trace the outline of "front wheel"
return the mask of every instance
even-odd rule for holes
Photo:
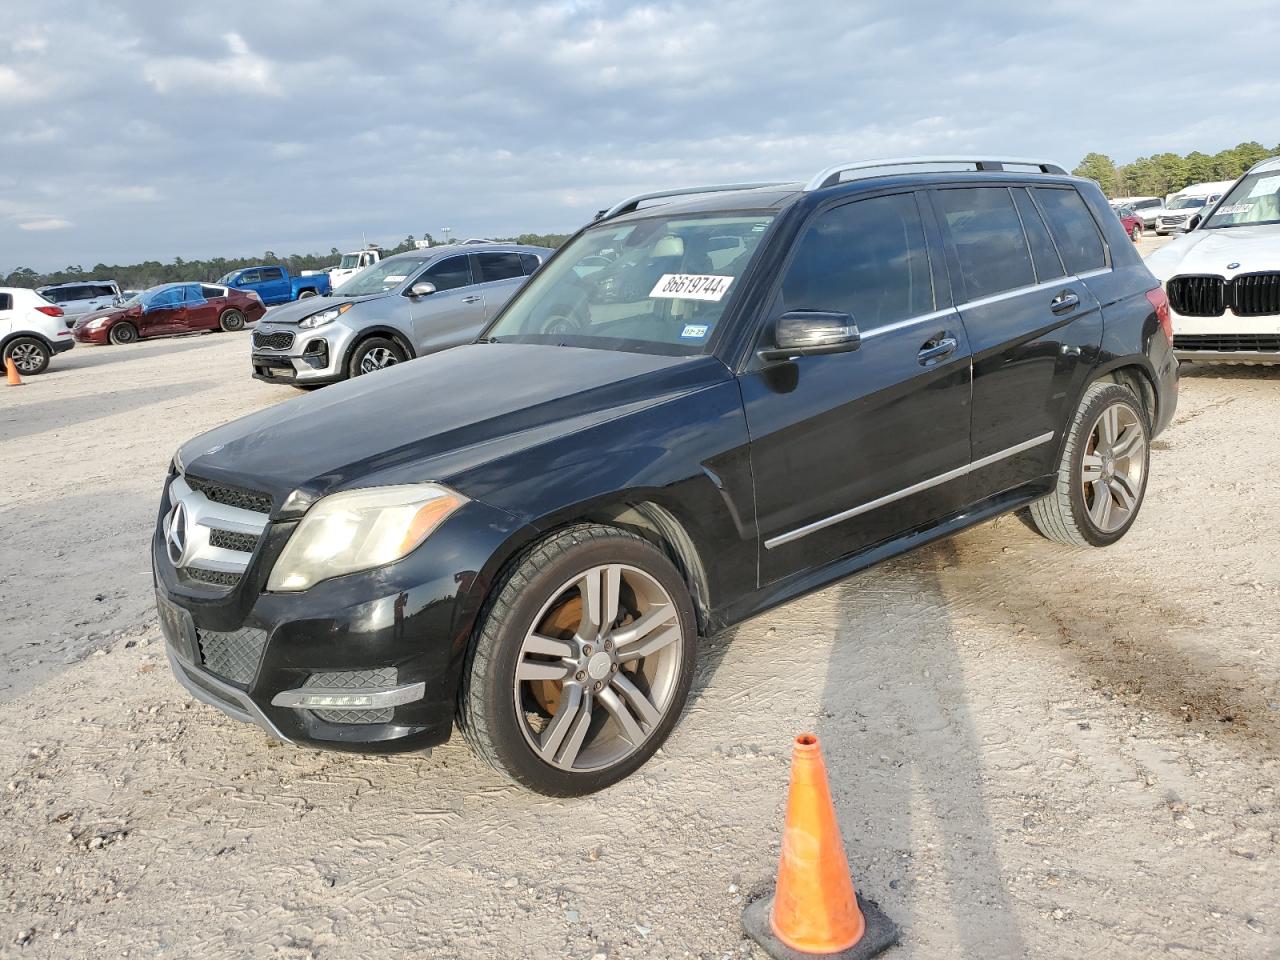
[[[1029,513],[1035,528],[1047,538],[1065,544],[1081,546],[1107,546],[1119,540],[1133,525],[1144,498],[1148,475],[1150,423],[1144,407],[1128,388],[1109,382],[1099,382],[1089,386],[1071,424],[1058,469],[1055,491],[1030,506]]]
[[[221,315],[219,319],[219,323],[221,330],[228,332],[233,332],[242,330],[245,326],[245,317],[243,313],[236,309],[227,309]]]
[[[138,330],[130,323],[126,321],[112,325],[109,335],[109,339],[112,344],[121,345],[132,343],[138,339]]]
[[[602,789],[632,774],[661,746],[676,723],[689,693],[695,655],[697,628],[691,598],[680,573],[660,549],[635,533],[603,525],[583,524],[564,529],[535,545],[506,573],[482,617],[469,659],[458,704],[459,724],[472,750],[509,778],[540,793],[557,796],[582,795]]]
[[[374,372],[404,362],[407,358],[403,349],[390,338],[374,336],[362,341],[353,352],[348,367],[348,375],[352,378]]]
[[[48,345],[34,337],[19,337],[8,344],[5,350],[4,359],[12,359],[17,370],[23,375],[36,375],[42,373],[48,368],[52,355]]]

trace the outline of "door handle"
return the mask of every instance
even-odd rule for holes
[[[480,302],[482,297],[477,295],[473,295],[462,298],[462,302],[470,304]]]
[[[1053,313],[1058,314],[1066,313],[1078,306],[1080,302],[1079,296],[1069,289],[1061,292],[1051,302],[1050,306]]]
[[[927,366],[937,362],[949,356],[956,351],[959,342],[953,337],[943,336],[925,342],[921,347],[917,355],[918,362],[923,366]]]

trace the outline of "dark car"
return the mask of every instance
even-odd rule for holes
[[[261,300],[253,291],[240,291],[216,284],[200,283],[171,283],[149,288],[116,306],[85,315],[77,320],[72,329],[76,342],[99,344],[127,344],[145,338],[214,330],[235,331],[243,329],[246,323],[258,320],[267,312]]]
[[[1147,488],[1150,440],[1171,421],[1178,393],[1165,296],[1094,184],[1043,162],[929,159],[840,165],[799,184],[705,187],[631,199],[607,211],[551,257],[475,342],[259,411],[184,444],[165,485],[152,550],[160,614],[175,675],[195,697],[293,742],[354,751],[413,751],[445,741],[456,723],[477,753],[520,784],[555,795],[600,789],[639,768],[671,732],[688,694],[699,638],[903,552],[1017,508],[1048,538],[1076,546],[1108,546],[1131,529]],[[651,285],[627,303],[598,295],[612,268],[577,269],[605,252],[632,263]]]
[[[1141,240],[1143,232],[1143,222],[1141,216],[1130,207],[1121,205],[1113,208],[1127,235],[1136,243]]]

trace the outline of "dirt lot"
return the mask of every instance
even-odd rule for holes
[[[789,736],[810,727],[822,736],[855,878],[905,929],[897,958],[1054,957],[1275,957],[1280,954],[1280,567],[1275,487],[1280,469],[1280,370],[1226,366],[1185,368],[1179,417],[1153,450],[1151,486],[1141,520],[1124,542],[1104,552],[1059,548],[1006,517],[778,610],[705,644],[690,706],[667,747],[635,778],[593,799],[554,802],[507,787],[455,740],[432,755],[374,759],[284,747],[190,699],[169,676],[153,615],[147,544],[166,464],[177,444],[198,431],[294,394],[247,378],[247,334],[206,336],[119,348],[78,348],[19,390],[0,388],[0,486],[6,493],[0,531],[0,957],[468,957],[758,957],[739,932],[740,909],[774,871],[786,786]]]

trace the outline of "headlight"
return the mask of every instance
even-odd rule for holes
[[[335,307],[331,307],[302,319],[299,323],[300,328],[312,329],[329,323],[335,320],[351,308],[353,304],[349,302]]]
[[[439,484],[420,484],[351,490],[324,497],[310,508],[288,541],[269,578],[267,589],[274,592],[302,591],[326,579],[387,564],[408,555],[451,514],[468,501],[459,494]]]
[[[95,330],[101,328],[106,322],[108,318],[102,317],[100,318],[96,318],[90,321],[87,325],[87,329]]]
[[[180,447],[175,452],[173,459],[173,464],[177,473],[181,475],[186,475],[185,464],[182,457],[182,448]]]

